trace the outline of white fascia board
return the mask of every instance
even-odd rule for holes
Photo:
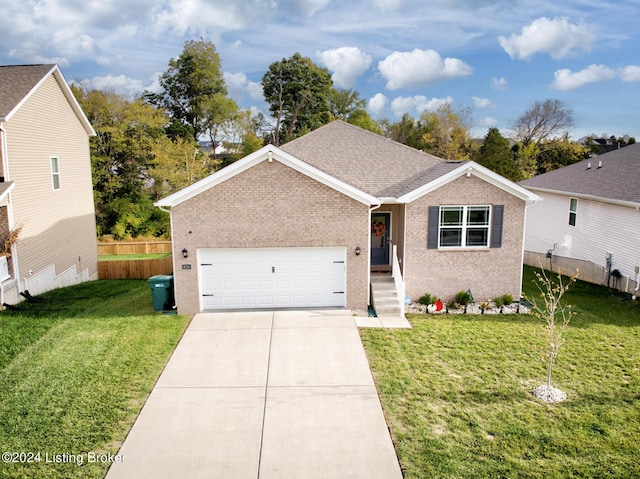
[[[485,167],[473,161],[466,161],[457,168],[422,186],[398,198],[399,202],[409,203],[439,188],[460,177],[473,175],[502,190],[524,201],[529,205],[541,200],[539,196],[525,188],[520,186]]]
[[[632,208],[639,210],[640,208],[640,202],[636,202],[602,197],[594,195],[571,192],[535,187],[530,187],[531,191],[536,191],[542,193],[549,193],[567,197],[571,197],[614,205]]]
[[[64,94],[83,126],[89,136],[96,136],[96,133],[68,84],[57,64],[51,71],[58,82]]]
[[[359,190],[327,174],[272,145],[268,145],[262,148],[215,173],[153,204],[159,207],[174,207],[223,182],[264,161],[277,161],[307,176],[368,206],[381,203],[378,199]]]

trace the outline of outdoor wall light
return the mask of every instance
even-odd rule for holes
[[[184,258],[187,258],[188,256],[188,251],[185,247],[181,252]]]
[[[359,256],[361,252],[361,250],[360,246],[358,246],[355,248],[355,252],[356,256]]]

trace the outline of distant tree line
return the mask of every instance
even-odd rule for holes
[[[336,119],[340,119],[447,160],[474,160],[512,180],[517,181],[579,161],[603,149],[594,136],[581,144],[569,140],[567,131],[573,124],[573,111],[557,99],[535,102],[513,123],[513,138],[505,138],[497,128],[490,128],[481,143],[469,137],[473,126],[473,111],[469,108],[454,109],[450,104],[444,104],[434,111],[425,111],[418,119],[406,114],[396,122],[372,119],[357,91],[334,88],[329,70],[320,67],[298,53],[271,64],[262,79],[263,93],[273,119],[241,109],[228,95],[219,57],[213,44],[201,39],[186,42],[180,55],[168,62],[168,68],[159,78],[161,92],[147,92],[132,101],[111,92],[71,87],[97,133],[90,143],[98,237],[107,235],[118,238],[170,236],[169,215],[152,205],[154,201],[185,187],[269,143],[279,146]],[[618,143],[632,144],[636,139],[612,137]]]

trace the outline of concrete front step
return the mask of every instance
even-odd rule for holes
[[[399,301],[393,278],[390,276],[371,276],[372,305],[378,316],[385,315],[395,315],[400,316],[400,308]]]

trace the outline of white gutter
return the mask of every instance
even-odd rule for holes
[[[5,182],[10,180],[8,154],[6,130],[4,128],[4,123],[0,121],[0,131],[2,147],[1,153],[3,165],[3,170]],[[11,248],[11,259],[15,279],[18,280],[18,286],[20,277],[19,270],[18,253],[15,243]],[[15,227],[12,203],[12,193],[8,193],[7,211],[9,231],[12,231]]]

